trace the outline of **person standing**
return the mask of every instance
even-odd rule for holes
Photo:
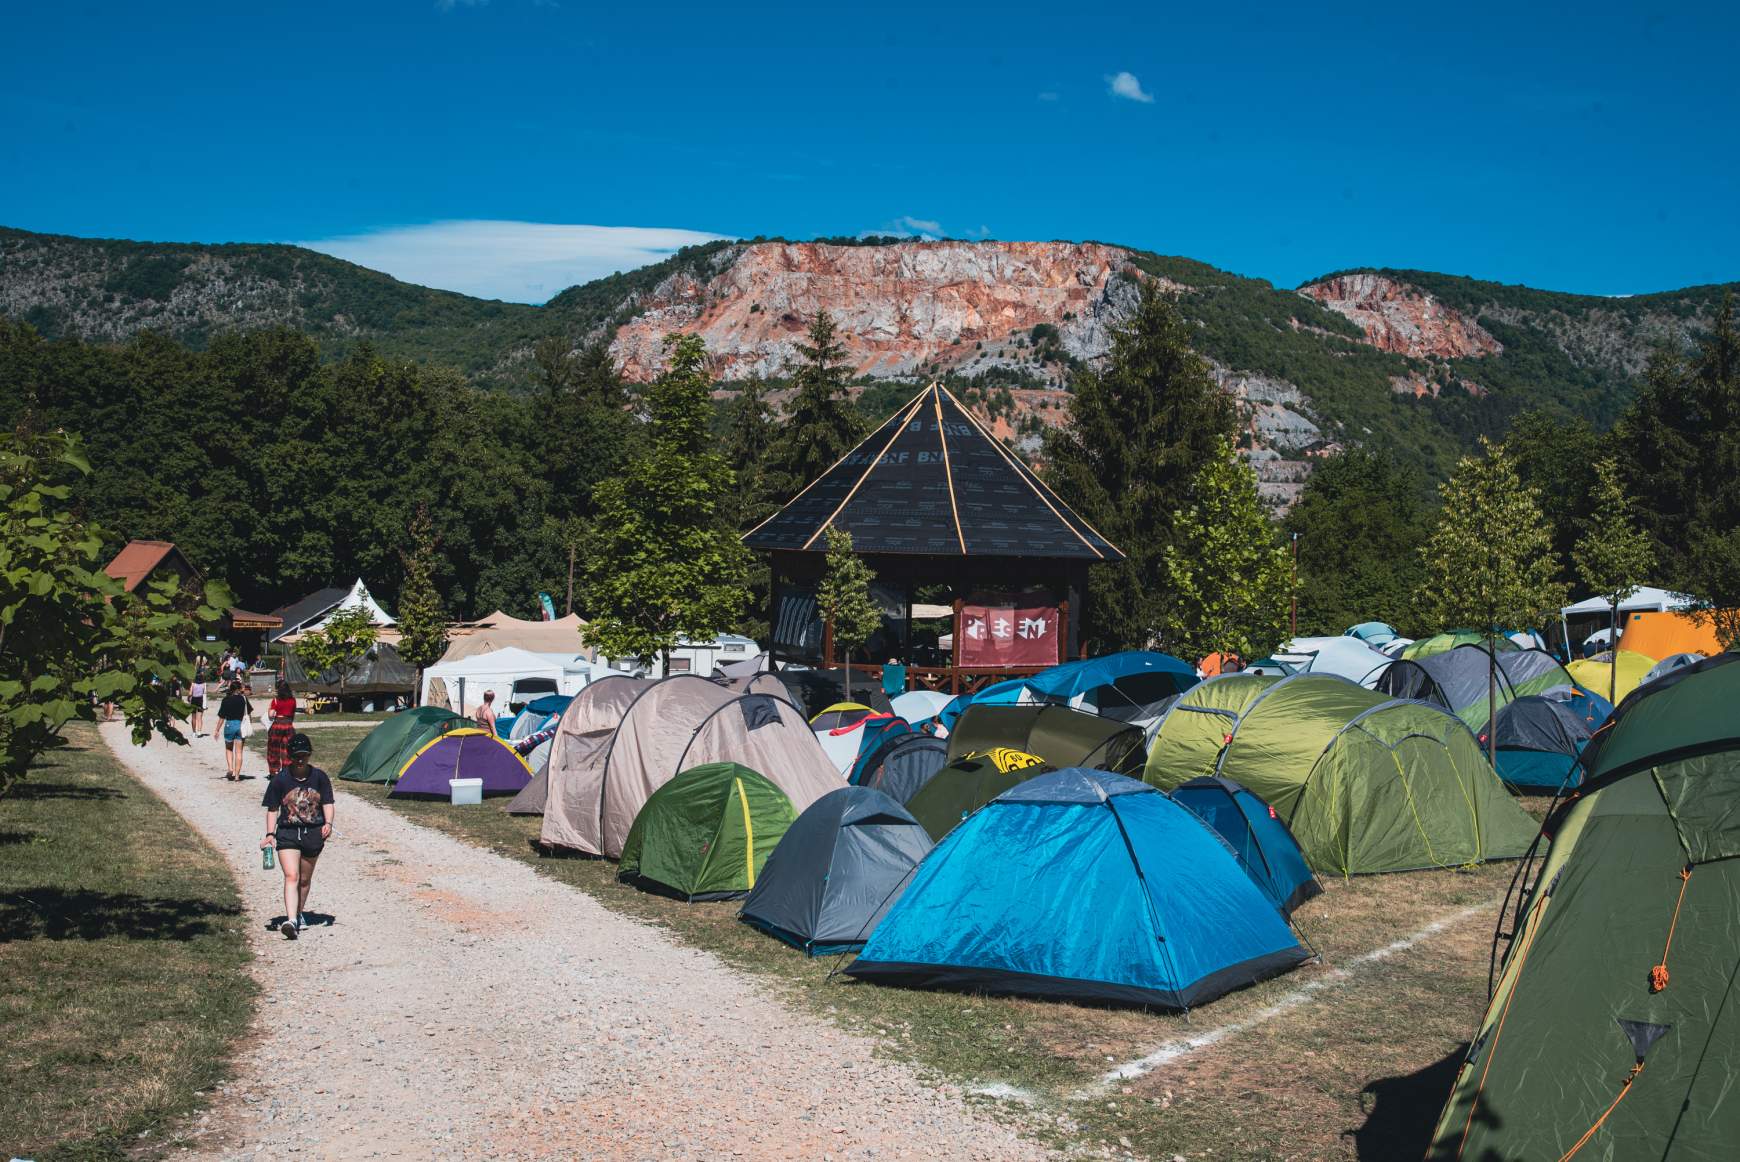
[[[203,657],[197,663],[193,680],[189,688],[189,703],[192,708],[190,722],[194,737],[204,737],[203,720],[206,696],[207,678]]]
[[[483,694],[481,702],[474,712],[474,720],[479,728],[489,731],[492,735],[496,733],[496,709],[494,704],[495,692],[487,689]]]
[[[219,729],[215,732],[221,740],[226,750],[226,781],[241,781],[244,747],[243,722],[250,716],[250,709],[240,682],[231,681],[218,709]]]
[[[289,744],[295,732],[293,723],[296,710],[296,700],[288,684],[282,680],[277,683],[275,696],[271,701],[268,708],[269,728],[266,749],[266,762],[269,776],[275,775],[289,764]]]
[[[295,940],[306,925],[304,915],[314,872],[327,840],[331,837],[336,807],[331,781],[326,772],[310,764],[312,745],[305,734],[294,734],[288,744],[289,764],[270,778],[263,799],[266,833],[259,846],[263,849],[275,846],[282,869],[285,916],[277,928],[286,939]]]

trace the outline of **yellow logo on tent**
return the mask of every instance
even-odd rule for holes
[[[996,747],[985,751],[973,752],[963,757],[970,759],[989,759],[1001,773],[1025,768],[1044,765],[1044,760],[1039,756],[1012,748]]]

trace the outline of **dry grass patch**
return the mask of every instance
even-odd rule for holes
[[[36,1159],[129,1157],[148,1147],[158,1129],[196,1106],[201,1092],[224,1075],[231,1047],[246,1029],[256,989],[244,970],[248,956],[237,889],[224,863],[173,811],[125,773],[89,727],[74,727],[71,744],[40,762],[0,803],[0,1029],[0,1151]]]

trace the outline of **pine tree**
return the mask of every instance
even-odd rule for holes
[[[1292,587],[1291,562],[1260,502],[1255,473],[1225,440],[1216,455],[1202,467],[1194,481],[1190,506],[1176,518],[1173,541],[1165,548],[1163,577],[1172,593],[1176,617],[1164,640],[1168,651],[1191,660],[1219,650],[1250,658],[1273,650],[1286,632]]]
[[[873,574],[863,560],[855,555],[850,533],[830,525],[827,530],[827,554],[824,574],[817,588],[817,606],[826,626],[830,627],[834,651],[846,665],[846,698],[850,700],[850,662],[853,651],[865,644],[881,625],[881,612],[869,592]]]
[[[1440,487],[1442,504],[1434,526],[1420,552],[1426,576],[1415,597],[1420,621],[1430,629],[1469,627],[1487,632],[1489,653],[1496,649],[1495,638],[1507,630],[1540,626],[1563,605],[1567,589],[1555,579],[1560,569],[1553,553],[1551,533],[1534,490],[1521,483],[1514,462],[1502,446],[1481,437],[1482,455],[1461,458],[1451,479]],[[1488,707],[1496,706],[1496,657],[1489,657]],[[1488,730],[1489,758],[1496,732]]]
[[[1356,623],[1379,619],[1412,636],[1412,598],[1420,577],[1419,548],[1426,535],[1425,484],[1419,471],[1406,469],[1384,454],[1353,448],[1318,462],[1283,523],[1284,532],[1297,538],[1299,586],[1298,605],[1300,632],[1307,634],[1339,634]]]
[[[667,366],[645,393],[647,424],[642,448],[619,474],[596,488],[597,510],[588,547],[585,592],[591,622],[583,634],[586,643],[611,658],[633,658],[645,665],[683,639],[704,640],[730,625],[743,606],[748,556],[728,522],[725,504],[733,484],[731,470],[713,448],[709,430],[711,379],[705,367],[705,351],[699,336],[673,334],[666,339]]]
[[[417,671],[416,691],[421,691],[421,672],[441,659],[447,647],[447,621],[434,577],[438,543],[427,505],[420,504],[413,515],[409,528],[410,550],[400,552],[406,576],[398,600],[400,637],[397,649],[403,660]]]
[[[774,441],[775,430],[772,423],[771,410],[765,400],[765,385],[757,376],[742,382],[737,397],[728,408],[724,441],[725,453],[735,475],[736,521],[738,527],[748,529],[775,510],[776,506],[765,495],[764,465]]]
[[[1572,552],[1577,575],[1584,587],[1610,601],[1610,646],[1618,648],[1618,611],[1621,603],[1645,583],[1655,566],[1654,544],[1636,522],[1633,502],[1622,484],[1616,459],[1607,456],[1594,464],[1595,482],[1589,497],[1591,513]],[[1616,698],[1617,665],[1610,667],[1609,702]]]
[[[848,394],[845,349],[831,315],[824,309],[813,320],[807,333],[808,343],[797,346],[801,360],[792,377],[797,390],[789,406],[779,441],[772,447],[766,466],[767,495],[776,503],[783,504],[853,448],[865,436],[864,423]]]
[[[1112,349],[1102,370],[1083,369],[1074,374],[1067,425],[1047,438],[1047,479],[1069,503],[1127,556],[1124,561],[1095,567],[1090,574],[1090,605],[1085,635],[1099,651],[1143,647],[1167,630],[1173,617],[1168,590],[1162,579],[1166,550],[1174,540],[1176,514],[1188,501],[1193,480],[1237,430],[1233,400],[1214,383],[1206,363],[1190,349],[1187,328],[1176,308],[1152,282],[1142,282],[1135,315],[1113,335]]]

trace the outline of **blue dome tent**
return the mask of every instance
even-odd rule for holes
[[[969,817],[934,849],[846,972],[860,979],[882,983],[1189,1009],[1243,986],[1290,969],[1309,958],[1278,911],[1256,887],[1223,841],[1197,815],[1147,784],[1103,771],[1072,768],[1024,781]]]
[[[1128,651],[1064,663],[1032,675],[1009,679],[986,687],[973,694],[959,696],[938,714],[938,720],[950,730],[969,704],[1061,703],[1130,722],[1159,702],[1188,690],[1200,681],[1193,666],[1169,654],[1153,651]]]
[[[1323,890],[1309,868],[1290,830],[1271,807],[1234,780],[1206,775],[1189,781],[1171,791],[1172,798],[1198,815],[1226,841],[1256,885],[1286,915]]]

